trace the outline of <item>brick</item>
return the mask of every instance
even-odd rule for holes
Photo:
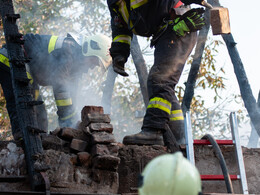
[[[71,143],[70,148],[77,151],[82,152],[86,150],[88,143],[82,140],[77,139],[73,139]]]
[[[91,133],[89,127],[84,127],[83,130],[84,133],[89,136],[93,134]]]
[[[97,156],[92,159],[93,168],[97,169],[101,169],[106,170],[116,171],[120,162],[120,158],[110,155],[104,155],[102,156]]]
[[[113,132],[113,128],[112,124],[106,123],[91,123],[89,126],[91,132],[96,131],[105,131],[111,133]]]
[[[66,140],[72,140],[74,137],[74,133],[72,132],[76,129],[70,128],[64,127],[66,128],[62,128],[60,135],[60,137]]]
[[[60,135],[60,137],[66,140],[79,139],[84,141],[88,141],[89,139],[89,138],[83,131],[71,128],[65,127],[66,128],[62,128]]]
[[[57,127],[55,130],[51,131],[50,132],[51,135],[59,135],[60,131],[61,133],[61,128]]]
[[[67,147],[66,143],[67,142],[63,140],[56,136],[48,134],[42,134],[41,137],[42,141],[42,145],[45,150],[51,149],[56,150],[62,151],[65,152],[69,152],[69,147]]]
[[[118,156],[118,154],[119,146],[112,144],[106,145],[100,144],[96,144],[92,146],[91,151],[91,155],[94,156],[105,155],[109,155]]]
[[[87,167],[91,164],[91,155],[87,152],[80,152],[76,155],[78,155],[78,159],[79,159],[81,165]]]
[[[106,144],[115,143],[116,141],[114,135],[106,132],[93,132],[91,136],[91,141],[92,145],[95,144]]]
[[[84,131],[85,126],[83,122],[81,121],[78,126],[78,130]]]
[[[84,126],[88,126],[91,123],[110,123],[111,120],[109,115],[107,114],[87,114],[87,116],[86,114],[82,120]]]
[[[77,165],[78,163],[78,159],[77,155],[73,155],[70,157],[70,161],[73,165]]]
[[[82,110],[81,111],[81,118],[83,122],[83,118],[84,119],[86,115],[91,114],[104,114],[104,112],[103,107],[99,106],[84,106]]]
[[[230,33],[231,32],[230,28],[229,13],[227,8],[222,7],[218,7],[210,10],[210,17],[213,35],[226,34]]]

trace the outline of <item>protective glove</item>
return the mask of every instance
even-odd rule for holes
[[[204,0],[181,0],[181,3],[182,1],[185,5],[189,5],[192,4],[192,3],[201,5],[201,2]]]
[[[114,72],[115,72],[121,75],[122,76],[129,76],[128,73],[125,72],[124,68],[126,60],[125,57],[124,57],[120,55],[118,56],[116,56],[113,60],[113,68]]]
[[[186,36],[184,35],[188,32],[193,32],[202,29],[202,28],[205,24],[205,20],[203,16],[203,13],[206,11],[202,8],[195,8],[197,9],[192,9],[187,12],[181,16],[179,18],[175,19],[173,29],[179,37],[180,36]]]

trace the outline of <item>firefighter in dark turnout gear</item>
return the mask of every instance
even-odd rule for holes
[[[147,84],[149,98],[149,102],[143,122],[142,130],[140,133],[124,137],[123,144],[136,144],[151,145],[155,144],[164,145],[163,133],[170,128],[171,129],[179,144],[184,142],[184,120],[181,108],[174,91],[175,86],[178,82],[187,59],[195,45],[197,37],[197,30],[199,30],[205,25],[203,16],[204,8],[190,9],[187,5],[194,3],[200,4],[200,0],[183,0],[182,2],[178,0],[107,0],[111,16],[111,24],[113,41],[110,51],[113,61],[113,67],[114,71],[123,76],[128,76],[124,69],[124,65],[130,53],[130,46],[133,33],[144,37],[148,37],[152,36],[151,45],[155,46],[154,57],[154,64],[149,73]]]
[[[106,35],[96,35],[87,37],[82,35],[76,35],[70,34],[66,37],[61,37],[49,35],[27,34],[22,38],[26,41],[23,47],[25,56],[31,60],[27,65],[27,75],[31,80],[32,94],[35,100],[41,100],[41,96],[39,94],[39,86],[52,86],[57,107],[57,113],[60,127],[75,127],[78,117],[75,108],[75,98],[77,92],[78,82],[82,75],[82,73],[85,73],[96,66],[102,66],[105,71],[111,63],[111,58],[109,54],[109,49],[111,45],[111,41]],[[17,116],[11,79],[9,62],[6,48],[3,47],[0,51],[0,83],[3,89],[7,104],[7,108],[10,118],[14,139],[21,137],[21,132],[17,120]],[[47,131],[47,114],[44,105],[36,106],[37,112],[36,110],[39,128]]]

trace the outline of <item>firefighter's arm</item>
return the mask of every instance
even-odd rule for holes
[[[112,44],[110,49],[110,53],[112,57],[113,61],[113,67],[114,71],[123,76],[128,76],[128,75],[124,70],[124,65],[126,62],[130,54],[130,47],[133,34],[128,28],[127,24],[126,24],[122,18],[114,9],[110,9],[111,17],[112,38],[113,38]]]

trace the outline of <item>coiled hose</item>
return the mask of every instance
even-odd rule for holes
[[[209,134],[205,134],[201,139],[205,139],[209,141],[211,143],[216,155],[216,156],[218,159],[223,173],[226,186],[227,190],[228,193],[232,193],[233,194],[234,192],[232,184],[228,171],[225,160],[222,153],[220,148],[216,141],[213,137],[213,136]]]

